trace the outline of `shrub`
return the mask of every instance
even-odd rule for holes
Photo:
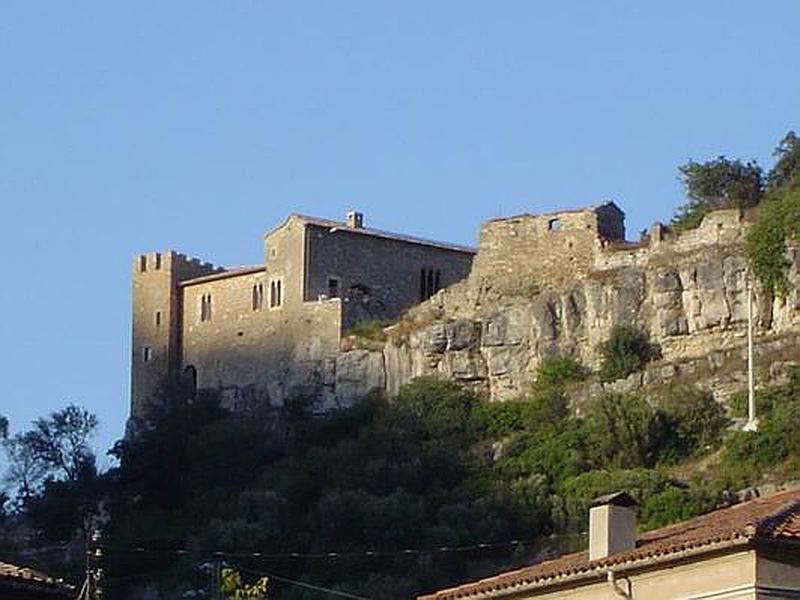
[[[579,381],[584,378],[585,370],[574,358],[557,356],[544,359],[539,367],[536,380],[538,385],[543,386],[557,386],[572,382]]]
[[[590,455],[597,466],[611,466],[621,468],[650,467],[657,463],[662,449],[670,443],[665,437],[668,433],[663,413],[655,410],[640,396],[621,394],[607,394],[600,397],[592,407],[587,422],[588,443],[590,448]]]
[[[609,382],[626,377],[631,374],[642,369],[647,363],[661,357],[660,347],[656,344],[650,342],[649,333],[631,325],[617,325],[612,329],[609,339],[601,345],[600,350],[602,357],[600,372],[600,381]]]
[[[557,388],[536,389],[530,394],[519,399],[502,402],[483,402],[475,405],[475,419],[488,434],[493,437],[503,437],[515,432],[532,431],[547,425],[559,422],[567,416],[567,400],[563,392]]]
[[[357,337],[370,340],[382,341],[386,338],[384,330],[395,322],[387,319],[373,319],[358,322],[345,331],[344,335]]]
[[[656,400],[657,406],[665,415],[669,430],[664,439],[668,446],[662,452],[662,458],[681,458],[704,452],[718,446],[725,428],[729,423],[724,409],[714,398],[710,392],[683,385],[673,385],[666,388]]]

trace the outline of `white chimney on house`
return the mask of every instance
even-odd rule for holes
[[[617,492],[596,498],[590,506],[589,519],[589,557],[590,561],[602,559],[614,554],[634,549],[636,544],[636,509],[638,505],[635,499],[625,492]]]
[[[346,221],[347,227],[357,229],[363,228],[363,213],[356,211],[348,211],[346,214]]]

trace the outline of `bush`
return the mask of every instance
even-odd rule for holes
[[[600,350],[602,357],[600,372],[600,379],[604,382],[611,382],[625,377],[644,368],[647,363],[661,357],[660,347],[656,344],[650,342],[649,333],[631,325],[617,325],[612,329],[609,339],[601,345]]]
[[[571,357],[550,357],[543,360],[538,370],[536,381],[539,386],[559,386],[569,383],[582,380],[585,374],[585,371],[581,364]]]
[[[651,467],[657,463],[664,447],[669,445],[668,435],[669,431],[665,424],[664,414],[655,410],[640,396],[621,394],[607,394],[600,397],[593,405],[587,421],[587,434],[590,451],[589,455],[597,466],[606,467],[611,466],[619,468]]]
[[[703,453],[716,447],[720,444],[724,430],[729,423],[723,407],[714,398],[710,392],[683,385],[673,385],[666,388],[656,399],[657,408],[664,413],[669,429],[666,442],[668,446],[662,450],[662,459],[667,458],[676,459]]]
[[[519,399],[500,402],[481,402],[475,406],[475,418],[483,430],[493,437],[503,437],[516,432],[533,431],[547,425],[561,422],[567,415],[567,399],[563,392],[557,388],[536,389],[530,394]]]

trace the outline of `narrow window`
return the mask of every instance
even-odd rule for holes
[[[147,270],[147,259],[146,255],[140,255],[139,260],[139,268],[140,272],[146,272]]]
[[[212,316],[211,307],[211,294],[206,294],[201,297],[200,312],[200,321],[210,321]]]
[[[426,293],[427,289],[427,278],[426,269],[422,268],[420,272],[420,301],[423,301],[427,299]]]
[[[263,306],[263,283],[258,283],[253,286],[252,293],[252,310],[257,311],[261,310]]]
[[[271,280],[270,285],[270,300],[269,304],[270,308],[274,308],[276,305],[276,282]]]
[[[427,285],[426,290],[427,292],[426,299],[431,297],[434,293],[434,274],[432,269],[427,269]]]
[[[277,306],[281,306],[282,304],[282,284],[281,280],[276,281],[277,295]]]
[[[161,265],[162,257],[161,253],[156,253],[155,256],[155,269],[157,270],[161,269]]]
[[[155,316],[155,323],[156,327],[160,327],[161,325],[161,311],[156,311]]]
[[[331,298],[339,298],[339,280],[336,278],[328,278],[328,296]]]
[[[152,352],[150,347],[149,346],[145,346],[142,350],[142,358],[145,363],[150,361],[152,357]]]
[[[440,269],[435,271],[434,284],[434,293],[438,292],[441,288],[441,273]]]

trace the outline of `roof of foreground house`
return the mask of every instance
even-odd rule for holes
[[[48,595],[66,597],[71,597],[72,588],[61,581],[53,578],[39,571],[32,569],[3,562],[0,562],[0,590],[4,584],[18,588],[36,590]]]
[[[533,589],[547,587],[592,576],[607,571],[609,567],[625,568],[640,567],[730,547],[749,544],[756,541],[800,542],[800,486],[788,490],[715,511],[696,518],[646,533],[638,537],[635,549],[590,562],[587,551],[570,554],[548,561],[456,587],[421,596],[419,600],[443,600],[495,598]]]

